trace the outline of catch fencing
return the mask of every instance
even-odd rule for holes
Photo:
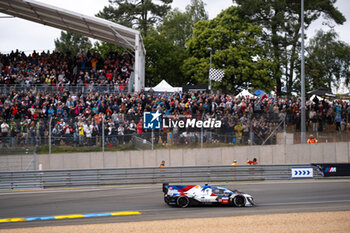
[[[42,92],[43,93],[56,93],[61,94],[67,91],[71,93],[82,94],[86,94],[91,92],[95,93],[97,92],[110,94],[117,93],[128,93],[129,88],[130,89],[128,84],[124,85],[101,85],[97,84],[79,85],[72,86],[68,85],[58,86],[54,85],[36,84],[31,85],[21,84],[0,84],[0,94],[8,94],[12,92],[28,91],[29,90],[36,93]]]
[[[227,145],[231,144],[244,145],[258,145],[277,144],[277,133],[286,132],[285,115],[281,114],[278,116],[269,117],[261,114],[247,114],[244,121],[237,120],[236,125],[234,119],[216,118],[222,121],[222,128],[181,128],[177,127],[171,128],[164,128],[152,130],[143,128],[141,133],[136,133],[136,125],[130,128],[130,122],[134,121],[136,123],[140,120],[136,117],[126,115],[125,118],[118,123],[109,118],[101,117],[101,122],[98,123],[87,120],[79,122],[76,118],[69,118],[65,119],[58,117],[53,117],[30,121],[22,121],[18,119],[13,119],[8,123],[11,131],[5,134],[0,133],[0,155],[5,154],[28,154],[28,150],[34,150],[33,147],[38,147],[38,153],[58,153],[67,151],[88,152],[98,152],[111,151],[119,149],[146,149],[163,148],[170,145],[177,147],[189,146],[205,148],[205,146],[219,144]],[[202,116],[193,118],[199,120],[204,119]],[[188,118],[180,118],[184,120]]]
[[[38,189],[57,188],[118,185],[143,184],[170,183],[184,183],[197,182],[204,183],[221,182],[244,181],[275,180],[291,180],[291,168],[295,166],[299,167],[304,166],[310,167],[310,164],[299,165],[267,165],[245,166],[201,166],[150,168],[125,168],[103,169],[67,170],[28,171],[8,172],[0,172],[0,190]],[[314,169],[314,178],[321,178],[316,169]]]

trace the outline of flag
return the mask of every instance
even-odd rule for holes
[[[224,72],[223,70],[215,69],[211,68],[209,72],[209,79],[215,81],[221,82],[224,76]]]

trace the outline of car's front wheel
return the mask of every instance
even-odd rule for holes
[[[178,196],[177,202],[177,206],[182,207],[180,208],[185,208],[189,206],[190,202],[189,198],[185,196],[180,196],[179,198]]]
[[[233,202],[234,205],[238,207],[242,207],[245,206],[245,201],[246,203],[245,197],[241,195],[238,195],[234,197],[232,202]]]

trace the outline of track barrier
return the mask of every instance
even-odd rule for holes
[[[216,182],[248,181],[269,180],[291,180],[291,168],[297,166],[309,166],[311,164],[299,165],[274,165],[236,166],[194,166],[172,167],[132,168],[94,169],[60,170],[24,171],[8,172],[0,172],[0,190],[13,190],[36,189],[82,187],[95,186],[125,185],[134,184],[178,183],[199,182],[203,182],[207,183]],[[318,172],[316,168],[314,168],[314,178],[323,178]]]

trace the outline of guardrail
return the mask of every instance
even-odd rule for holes
[[[268,165],[246,166],[198,166],[151,168],[125,168],[103,169],[66,170],[29,171],[5,172],[0,172],[0,190],[33,189],[62,188],[72,187],[95,186],[117,185],[136,184],[174,183],[201,182],[209,183],[214,182],[240,181],[251,180],[287,180],[291,179],[291,167],[298,166],[306,166],[310,167],[311,164],[297,165]],[[315,168],[314,170],[314,178],[321,178]]]

